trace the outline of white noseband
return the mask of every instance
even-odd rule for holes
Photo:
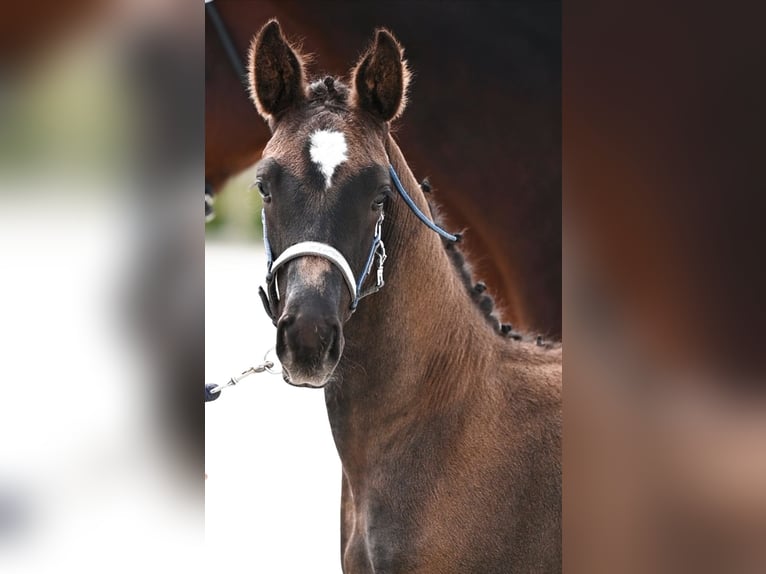
[[[273,263],[270,271],[272,275],[276,276],[278,269],[290,261],[297,258],[305,256],[317,256],[326,259],[336,266],[340,271],[350,292],[352,302],[357,300],[357,288],[353,272],[344,256],[336,249],[328,244],[312,241],[305,241],[293,245],[284,250]]]

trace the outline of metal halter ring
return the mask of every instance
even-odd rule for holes
[[[275,349],[273,345],[265,354],[263,360],[264,361],[263,365],[265,371],[271,374],[278,375],[282,374],[281,364],[276,356]],[[280,368],[277,372],[273,369],[276,364],[280,364]],[[269,356],[274,353],[274,360],[269,360]]]

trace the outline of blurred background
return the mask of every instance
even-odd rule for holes
[[[738,2],[726,5],[580,2],[564,4],[563,86],[564,405],[564,551],[566,572],[745,573],[766,571],[766,417],[764,389],[764,243],[760,194],[764,187],[766,93],[761,71],[766,39],[760,30],[764,6]]]
[[[69,570],[130,572],[198,568],[203,538],[203,279],[203,227],[201,209],[203,170],[203,9],[175,0],[144,2],[97,0],[60,3],[36,1],[5,5],[0,26],[0,280],[2,364],[0,422],[0,572],[28,572]]]

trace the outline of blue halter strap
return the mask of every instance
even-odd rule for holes
[[[451,242],[458,242],[461,236],[450,234],[427,217],[416,205],[404,188],[393,166],[389,164],[389,171],[393,182],[398,192],[411,210],[425,225],[445,239]]]
[[[275,261],[268,237],[265,210],[261,211],[264,245],[267,261],[267,291],[260,287],[259,292],[265,309],[275,326],[277,321],[278,292],[276,277],[279,268],[292,259],[305,256],[318,256],[326,259],[336,266],[343,276],[351,294],[351,312],[355,311],[361,299],[380,290],[384,286],[383,267],[387,256],[382,238],[382,225],[384,217],[382,210],[376,225],[371,245],[362,273],[355,279],[349,264],[343,255],[330,245],[309,241],[300,242],[287,248]],[[460,235],[450,234],[432,221],[419,209],[404,188],[393,166],[389,164],[389,171],[396,190],[416,217],[429,228],[448,241],[457,243],[460,239]],[[362,287],[369,275],[376,257],[378,262],[375,284],[363,291]]]

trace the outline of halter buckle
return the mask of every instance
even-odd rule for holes
[[[378,259],[378,263],[376,277],[376,286],[379,290],[384,284],[384,279],[383,275],[384,269],[384,264],[387,257],[385,247],[382,241],[380,241],[377,247],[376,254]]]

